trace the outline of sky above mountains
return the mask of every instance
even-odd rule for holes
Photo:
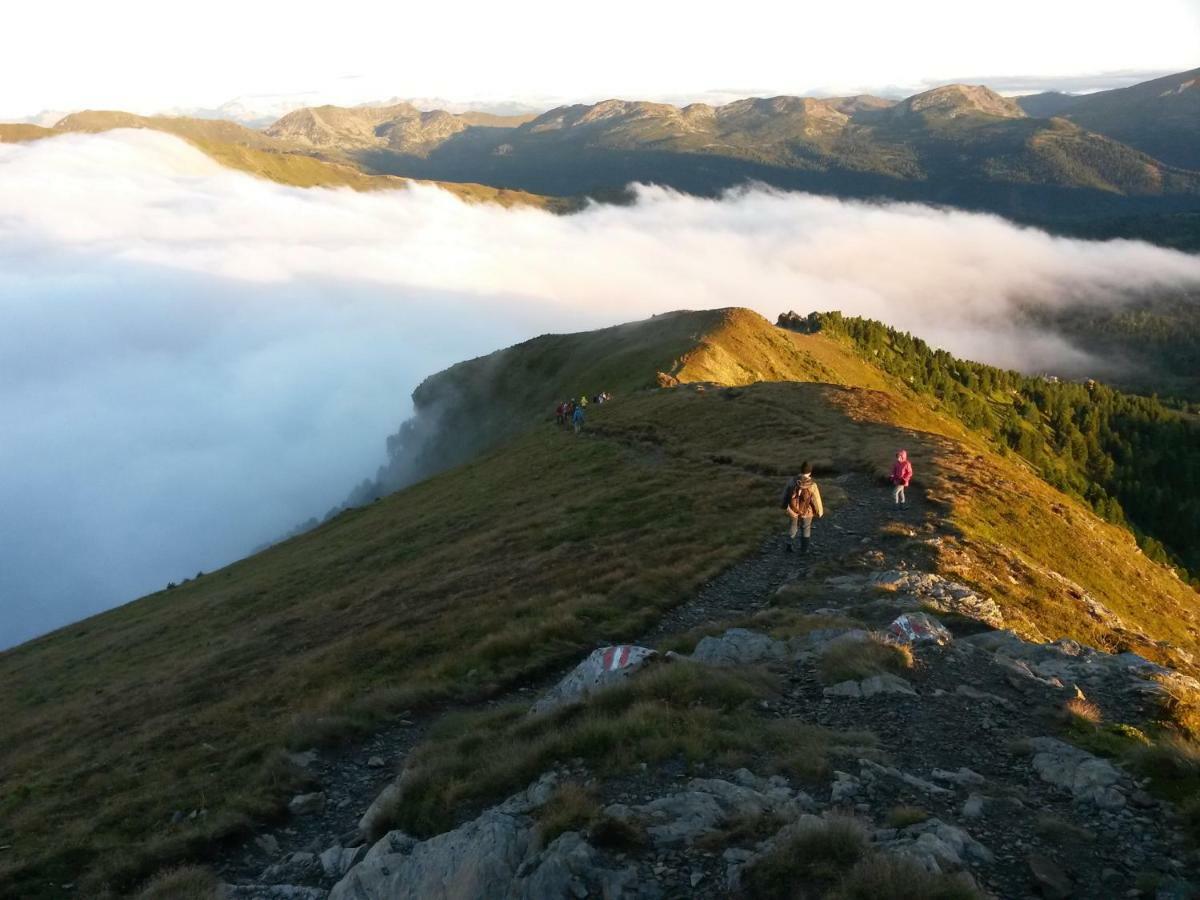
[[[779,94],[906,93],[951,80],[985,81],[1001,90],[1092,90],[1121,85],[1151,74],[1188,69],[1200,62],[1200,4],[1195,0],[1146,0],[1135,5],[1119,0],[1010,0],[1001,4],[965,4],[958,0],[899,3],[868,0],[851,5],[745,2],[735,5],[661,4],[616,0],[599,6],[530,0],[506,3],[431,5],[366,2],[261,4],[217,0],[189,10],[149,0],[112,0],[103,4],[51,1],[6,9],[8,40],[0,60],[0,119],[26,118],[46,109],[117,108],[146,112],[215,107],[233,97],[295,98],[295,103],[359,103],[397,96],[446,98],[463,102],[519,101],[535,107],[612,97],[721,102],[738,96]]]
[[[149,131],[117,131],[0,145],[0,641],[2,647],[233,559],[335,505],[383,460],[383,440],[407,413],[409,392],[427,373],[546,331],[578,331],[676,309],[745,305],[773,318],[784,310],[837,309],[884,320],[969,357],[1035,369],[1073,365],[1093,374],[1098,362],[1021,323],[1018,309],[1067,303],[1120,303],[1130,289],[1200,285],[1200,258],[1134,242],[1095,243],[1057,238],[995,218],[910,204],[876,206],[808,195],[745,190],[712,201],[644,187],[633,206],[597,206],[571,216],[463,202],[434,187],[364,194],[282,186],[224,168],[176,137]]]

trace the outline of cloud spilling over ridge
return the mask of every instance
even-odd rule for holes
[[[835,309],[885,320],[966,356],[1000,364],[1057,371],[1096,365],[1058,339],[1023,327],[1022,307],[1122,302],[1131,290],[1200,284],[1200,259],[1142,244],[1058,239],[990,217],[908,205],[876,206],[802,195],[747,190],[709,201],[641,187],[635,206],[593,208],[572,217],[465,203],[433,187],[375,194],[287,188],[224,169],[179,139],[152,132],[121,131],[0,147],[0,490],[0,647],[228,560],[337,502],[381,460],[383,439],[407,412],[409,392],[424,374],[544,331],[583,330],[671,309],[745,305],[773,318],[783,310]]]

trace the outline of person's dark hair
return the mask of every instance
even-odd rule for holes
[[[812,467],[808,461],[803,461],[800,471],[802,475],[810,475],[812,472]]]

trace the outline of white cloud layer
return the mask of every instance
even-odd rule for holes
[[[991,217],[907,205],[877,206],[751,190],[715,202],[645,187],[632,207],[598,207],[570,217],[464,203],[435,188],[376,194],[286,188],[223,169],[177,138],[132,130],[0,147],[0,564],[0,647],[227,561],[339,501],[382,458],[382,440],[408,411],[408,393],[424,374],[543,331],[580,330],[673,309],[745,305],[773,318],[782,310],[838,309],[887,321],[964,355],[1006,365],[1055,370],[1087,361],[1053,336],[1031,334],[1018,323],[1016,304],[1117,303],[1132,289],[1200,284],[1200,258],[1130,242],[1096,243],[1059,239]]]

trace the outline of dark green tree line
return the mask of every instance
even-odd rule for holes
[[[934,397],[963,423],[1032,463],[1049,483],[1089,504],[1100,517],[1131,529],[1147,556],[1200,573],[1200,426],[1156,398],[1124,393],[1096,381],[1078,383],[1028,375],[964,360],[878,322],[831,312],[781,315],[779,325],[804,332],[823,331],[848,338],[864,356],[923,396]]]

